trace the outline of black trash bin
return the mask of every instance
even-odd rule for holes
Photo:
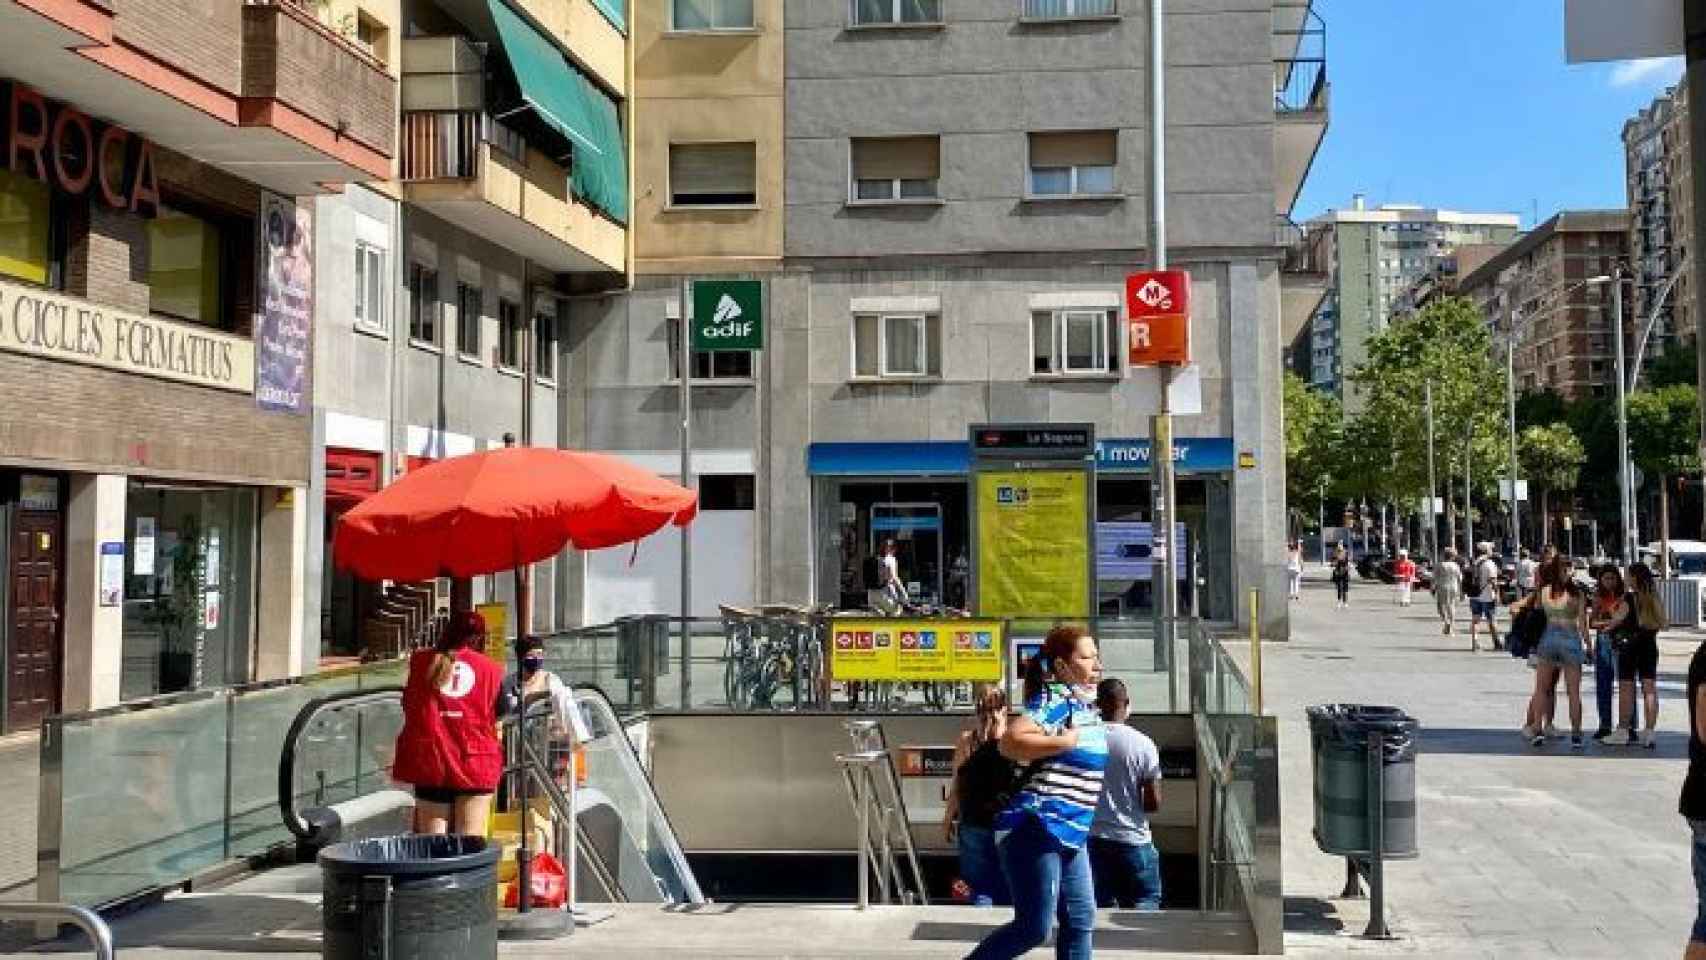
[[[1345,704],[1330,704],[1307,708],[1311,732],[1315,836],[1322,851],[1333,855],[1367,858],[1372,846],[1369,793],[1371,780],[1369,766],[1375,759],[1368,746],[1371,732],[1380,736],[1379,764],[1382,789],[1382,847],[1384,860],[1416,857],[1417,841],[1414,749],[1418,722],[1398,707]]]
[[[318,858],[323,872],[323,959],[328,960],[494,960],[497,956],[497,865],[502,848],[474,836],[398,836],[335,844],[321,851]]]

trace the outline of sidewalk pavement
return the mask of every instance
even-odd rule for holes
[[[34,897],[36,870],[37,819],[39,792],[39,734],[31,732],[0,738],[0,810],[4,810],[10,829],[0,832],[0,899],[29,899]]]
[[[1454,637],[1442,636],[1430,594],[1418,593],[1413,607],[1398,608],[1389,587],[1364,581],[1353,584],[1350,609],[1336,611],[1329,582],[1312,578],[1293,608],[1293,642],[1264,645],[1265,709],[1279,717],[1288,955],[1299,956],[1363,956],[1641,958],[1680,956],[1695,912],[1687,828],[1675,809],[1687,753],[1686,669],[1698,640],[1668,633],[1662,643],[1658,749],[1588,746],[1578,755],[1563,738],[1536,750],[1518,736],[1533,673],[1503,653],[1471,653],[1463,621]],[[1335,899],[1344,882],[1344,862],[1319,852],[1312,837],[1310,748],[1304,706],[1328,701],[1399,705],[1422,722],[1417,768],[1420,859],[1387,865],[1387,911],[1394,942],[1363,941],[1368,903]],[[1590,735],[1597,725],[1592,673],[1584,674],[1584,726]],[[1568,711],[1560,697],[1559,727],[1568,731]]]

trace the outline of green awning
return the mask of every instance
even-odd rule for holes
[[[486,0],[523,102],[544,124],[570,141],[573,150],[571,184],[574,193],[622,224],[628,223],[628,199],[625,143],[615,102],[569,61],[557,47],[502,0]]]

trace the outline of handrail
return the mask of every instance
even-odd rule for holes
[[[911,891],[904,891],[906,876],[894,858],[893,840],[897,828],[919,904],[928,905],[928,893],[913,837],[899,778],[880,723],[874,720],[851,720],[844,725],[855,747],[852,752],[837,754],[835,759],[841,766],[859,822],[859,907],[863,909],[869,906],[869,875],[871,871],[873,848],[880,841],[881,853],[877,871],[882,902],[890,903],[890,881],[909,902]],[[874,824],[871,817],[873,803],[876,807],[877,820]],[[883,770],[880,783],[872,768]],[[885,800],[879,787],[888,790]],[[876,840],[872,836],[872,827],[878,831]]]
[[[369,702],[375,703],[394,699],[400,701],[403,691],[402,687],[385,687],[362,691],[352,691],[312,700],[299,710],[286,734],[281,752],[278,773],[278,792],[281,817],[287,829],[300,840],[311,843],[321,843],[329,839],[326,833],[331,824],[310,822],[299,814],[296,808],[294,774],[298,741],[309,724],[323,712]]]
[[[0,901],[0,917],[18,920],[57,920],[70,923],[80,928],[89,938],[97,960],[112,960],[118,956],[111,931],[105,920],[92,910],[79,906],[63,903],[8,901]]]

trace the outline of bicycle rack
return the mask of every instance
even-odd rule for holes
[[[881,904],[893,904],[897,895],[900,903],[928,905],[928,896],[897,774],[879,721],[857,720],[845,723],[854,750],[837,755],[857,816],[859,834],[858,853],[858,907],[862,910],[871,906],[870,882],[874,872]],[[911,888],[907,883],[907,873],[897,859],[897,845],[911,871]]]

